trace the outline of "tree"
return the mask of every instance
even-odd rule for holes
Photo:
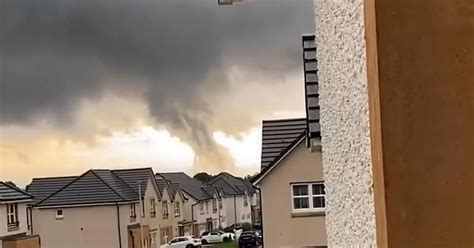
[[[4,183],[14,187],[17,187],[16,184],[11,181],[7,181]]]
[[[252,175],[248,175],[243,178],[246,180],[252,182],[255,177],[256,179],[256,176],[260,173],[256,173]]]
[[[214,177],[211,175],[205,172],[200,172],[195,175],[194,176],[193,178],[202,182],[207,183],[208,183],[213,180]]]

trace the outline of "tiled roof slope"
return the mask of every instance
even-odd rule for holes
[[[34,196],[33,205],[50,195],[57,191],[78,177],[76,176],[68,176],[66,177],[60,177],[38,178],[34,178],[30,184],[26,188],[27,192]]]
[[[146,189],[149,178],[154,178],[154,173],[152,169],[150,168],[138,168],[136,169],[128,169],[116,170],[112,170],[112,172],[120,178],[127,184],[137,193],[139,192],[138,182],[140,182],[141,190],[142,188],[141,196],[144,197],[145,193],[145,189]]]
[[[298,139],[303,135],[305,135],[307,125],[306,118],[300,118],[296,119],[270,120],[264,120],[262,126],[263,126],[262,139],[261,171],[263,171],[269,166]]]
[[[215,186],[222,187],[225,193],[226,192],[234,192],[233,194],[239,195],[243,195],[246,192],[250,194],[256,193],[255,192],[255,190],[252,184],[248,181],[244,179],[236,177],[228,173],[224,172],[219,174],[218,174],[210,184],[210,186]]]
[[[197,200],[203,200],[212,198],[212,195],[210,195],[205,191],[202,188],[207,186],[201,182],[188,176],[188,175],[182,172],[176,172],[172,173],[160,173],[156,174],[157,179],[162,178],[166,179],[171,182],[179,184],[180,188],[185,192]]]
[[[99,178],[103,180],[105,184],[107,184],[111,188],[122,198],[126,200],[132,200],[136,198],[138,192],[136,192],[126,183],[120,178],[112,171],[108,170],[92,170]],[[146,188],[143,188],[144,192]]]
[[[39,206],[73,205],[124,202],[138,200],[138,195],[131,190],[130,187],[125,185],[121,179],[101,170],[89,170],[59,190],[44,199],[37,204]]]
[[[4,182],[0,181],[0,202],[7,201],[31,200],[33,197],[29,194],[20,189],[19,188]]]

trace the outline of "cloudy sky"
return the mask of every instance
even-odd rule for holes
[[[304,106],[300,41],[301,34],[314,32],[312,0],[252,0],[232,6],[217,6],[215,0],[3,0],[0,3],[0,180],[12,180],[23,186],[34,177],[79,174],[90,168],[120,168],[150,166],[156,171],[207,171],[213,173],[224,170],[243,175],[257,172],[260,161],[261,119],[296,117],[303,116]]]

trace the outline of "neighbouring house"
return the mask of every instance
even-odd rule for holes
[[[85,247],[98,248],[115,247],[125,248],[158,247],[161,243],[159,232],[162,218],[160,211],[160,202],[163,198],[163,194],[167,189],[160,190],[151,168],[142,168],[138,169],[112,170],[90,170],[77,177],[35,178],[26,190],[37,197],[31,211],[33,227],[32,232],[40,235],[43,246],[48,248],[77,247]]]
[[[37,235],[29,235],[29,225],[30,221],[28,212],[27,211],[27,205],[32,201],[33,197],[32,195],[20,189],[12,184],[0,181],[0,248],[18,248],[16,247],[38,248],[41,246],[40,237]]]
[[[308,247],[323,246],[327,245],[325,223],[325,197],[321,150],[314,149],[311,153],[306,145],[306,118],[295,119],[264,121],[263,126],[262,159],[262,172],[253,182],[261,191],[261,197],[263,224],[263,231],[264,243],[266,247]]]
[[[265,247],[325,247],[327,243],[327,238],[325,222],[325,189],[323,173],[320,132],[319,117],[319,88],[318,84],[315,36],[311,34],[303,36],[302,41],[303,49],[304,83],[306,98],[306,118],[275,120],[263,120],[261,169],[261,173],[254,179],[254,184],[261,190],[261,197],[264,239]]]
[[[255,197],[255,190],[250,183],[226,173],[219,174],[212,182],[205,184],[198,180],[192,178],[182,172],[176,172],[174,173],[160,173],[156,174],[157,179],[165,179],[173,183],[179,184],[179,186],[188,200],[184,207],[184,211],[183,220],[179,223],[184,235],[193,235],[200,236],[202,232],[225,227],[230,226],[236,223],[252,222],[251,210],[252,208],[252,203],[256,204]]]
[[[161,244],[164,244],[168,242],[173,238],[177,236],[183,236],[184,232],[183,227],[178,223],[182,223],[184,219],[183,207],[186,203],[187,199],[179,187],[179,185],[175,183],[171,183],[165,179],[156,179],[157,184],[161,194],[161,200],[159,205],[160,225],[160,232]]]

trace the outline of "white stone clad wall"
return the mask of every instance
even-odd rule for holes
[[[372,184],[371,155],[370,141],[366,61],[366,50],[364,36],[364,9],[363,0],[314,0],[315,7],[317,55],[319,71],[321,118],[323,161],[327,198],[327,213],[326,220],[328,239],[328,247],[376,247],[375,217]]]

